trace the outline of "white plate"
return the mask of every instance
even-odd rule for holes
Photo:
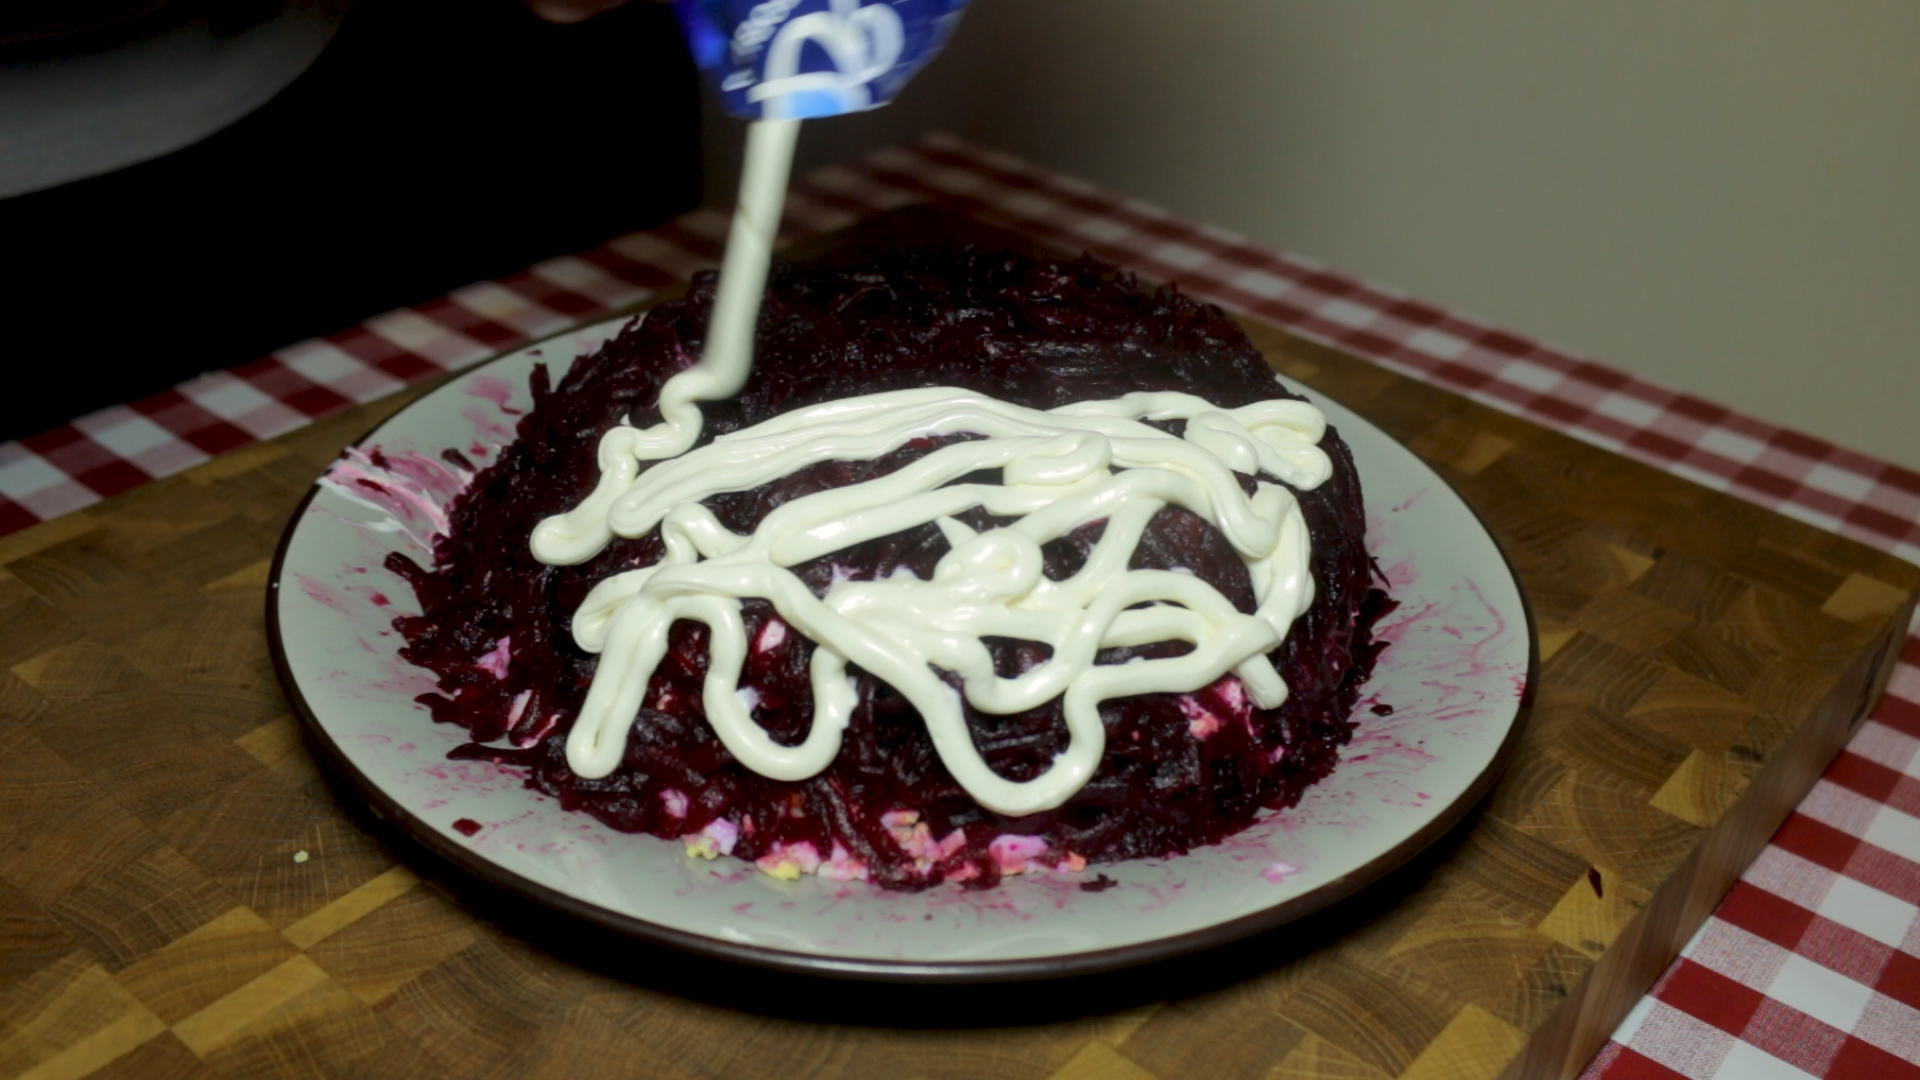
[[[1084,973],[1167,957],[1257,932],[1336,902],[1406,861],[1458,821],[1491,784],[1518,729],[1534,667],[1533,637],[1523,596],[1495,542],[1453,490],[1403,446],[1338,404],[1310,394],[1352,447],[1369,504],[1369,544],[1400,603],[1378,630],[1390,642],[1358,708],[1359,729],[1336,772],[1292,809],[1274,814],[1221,844],[1181,857],[1093,867],[1081,875],[1030,873],[983,892],[949,886],[911,895],[822,880],[777,881],[741,861],[689,859],[680,842],[619,833],[525,788],[519,771],[482,762],[445,760],[465,730],[434,724],[414,698],[435,688],[431,674],[398,659],[394,616],[418,611],[408,586],[381,566],[389,552],[406,551],[423,563],[431,510],[371,495],[364,501],[319,484],[291,521],[273,568],[268,604],[269,635],[283,684],[322,752],[375,807],[427,847],[487,881],[603,927],[700,953],[783,969],[895,980],[960,982]],[[463,375],[395,415],[359,445],[413,470],[431,500],[453,492],[432,466],[447,447],[490,465],[530,400],[526,378],[536,360],[561,373],[576,353],[612,335],[616,321],[531,347]],[[1097,891],[1080,888],[1101,872],[1117,884]]]

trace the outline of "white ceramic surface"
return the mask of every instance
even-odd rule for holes
[[[1201,947],[1307,913],[1383,874],[1443,831],[1483,789],[1522,708],[1533,654],[1525,604],[1505,560],[1476,517],[1446,484],[1406,449],[1342,406],[1315,398],[1354,450],[1369,503],[1369,543],[1400,604],[1378,631],[1390,643],[1358,709],[1359,729],[1336,773],[1294,808],[1268,817],[1225,843],[1182,857],[1094,867],[1079,876],[1036,872],[981,892],[950,886],[915,894],[888,893],[861,882],[777,881],[736,860],[692,860],[679,842],[618,833],[526,789],[517,770],[445,757],[465,731],[433,722],[413,698],[434,688],[431,675],[398,659],[394,615],[417,612],[409,587],[381,566],[389,551],[407,551],[424,562],[433,508],[375,496],[364,501],[322,484],[290,525],[268,599],[283,678],[303,717],[370,799],[423,842],[486,878],[602,925],[693,950],[778,967],[893,978],[983,978],[1102,969]],[[360,445],[411,471],[430,501],[452,493],[452,479],[434,465],[444,448],[457,448],[479,466],[491,464],[529,398],[525,383],[533,362],[546,361],[557,377],[576,352],[612,335],[611,322],[501,358],[448,384],[396,415]],[[1080,888],[1098,873],[1117,883],[1097,892]]]

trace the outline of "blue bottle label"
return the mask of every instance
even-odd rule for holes
[[[967,0],[676,0],[676,9],[698,65],[718,81],[729,113],[749,119],[815,118],[875,108],[892,100],[914,73],[940,51],[960,16]]]

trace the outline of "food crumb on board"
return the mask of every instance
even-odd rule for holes
[[[296,864],[302,864],[308,861],[310,857],[309,852],[305,850],[301,850],[294,853],[293,860]]]

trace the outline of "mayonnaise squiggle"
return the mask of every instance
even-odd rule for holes
[[[530,539],[535,556],[551,564],[578,564],[620,537],[661,529],[667,553],[660,563],[601,581],[582,604],[572,623],[576,642],[603,657],[567,747],[569,766],[582,777],[605,776],[619,765],[631,725],[677,619],[693,619],[709,626],[711,647],[703,704],[717,734],[742,764],[772,779],[805,780],[831,764],[855,705],[849,662],[893,686],[919,710],[945,766],[977,802],[1004,815],[1028,814],[1061,805],[1090,780],[1105,748],[1099,702],[1142,693],[1195,691],[1232,671],[1261,708],[1281,704],[1287,689],[1267,657],[1312,599],[1307,530],[1291,490],[1263,478],[1247,497],[1234,473],[1261,474],[1310,490],[1329,476],[1322,415],[1308,403],[1279,399],[1225,411],[1186,393],[1141,393],[1041,412],[950,387],[867,395],[790,413],[687,452],[700,424],[697,410],[674,410],[654,429],[614,428],[598,446],[601,481],[577,509],[542,522]],[[738,684],[748,648],[740,600],[751,597],[770,601],[780,618],[813,640],[814,726],[799,746],[779,746],[752,718],[753,700]],[[1246,615],[1193,574],[1127,568],[1148,521],[1165,505],[1183,506],[1218,527],[1247,563],[1258,610]],[[981,437],[948,445],[884,477],[791,500],[766,516],[749,537],[727,531],[700,502],[722,492],[751,490],[820,460],[874,460],[916,438],[964,433]],[[1069,745],[1043,774],[1023,782],[1000,777],[981,758],[964,720],[961,697],[980,711],[1012,714],[1062,697]],[[952,545],[928,582],[903,574],[883,581],[839,582],[817,598],[788,567],[931,521]],[[1043,544],[1102,519],[1107,526],[1084,566],[1065,582],[1041,574]],[[1035,640],[1053,649],[1046,663],[1010,679],[996,675],[984,638]],[[1192,644],[1183,656],[1095,665],[1098,650],[1170,640]],[[974,506],[1016,522],[978,534],[956,518]],[[1002,484],[958,483],[971,472],[1001,469]],[[1186,422],[1179,438],[1151,426],[1147,420]],[[957,695],[938,671],[958,674],[964,689]]]

